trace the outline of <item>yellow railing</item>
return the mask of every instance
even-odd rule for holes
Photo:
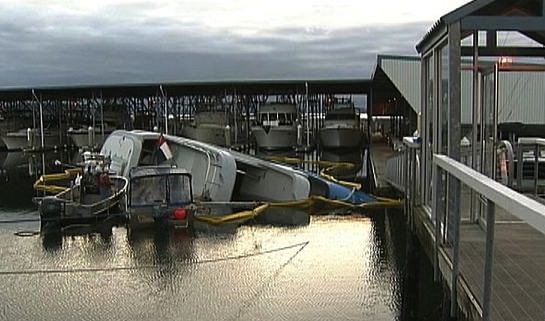
[[[42,191],[48,193],[54,194],[62,192],[70,187],[56,185],[52,185],[49,183],[56,182],[66,180],[70,180],[74,178],[78,173],[82,173],[80,168],[73,168],[71,169],[67,169],[62,173],[49,174],[43,175],[32,185],[35,190]]]

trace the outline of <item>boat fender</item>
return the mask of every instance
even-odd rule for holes
[[[188,215],[188,210],[184,208],[176,208],[174,211],[174,219],[177,220],[186,220]]]

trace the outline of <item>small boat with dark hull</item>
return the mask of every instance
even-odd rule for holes
[[[140,227],[154,225],[169,225],[186,228],[191,224],[193,211],[192,208],[193,201],[192,184],[192,177],[186,170],[166,165],[167,166],[144,166],[133,168],[129,173],[129,185],[127,209],[128,216],[131,227]]]
[[[39,200],[39,211],[42,224],[46,224],[63,225],[77,223],[83,223],[89,221],[97,221],[108,217],[112,214],[122,212],[126,205],[126,201],[125,197],[128,186],[128,179],[122,176],[114,175],[110,175],[108,171],[109,167],[109,160],[102,155],[89,153],[85,156],[85,161],[80,164],[83,176],[76,176],[75,183],[70,183],[70,187],[66,188],[53,196],[48,196],[44,197]],[[42,176],[37,182],[46,182],[47,180]],[[57,186],[49,186],[51,187],[60,188]],[[39,185],[43,187],[48,185]]]

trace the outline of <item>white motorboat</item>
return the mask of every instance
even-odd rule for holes
[[[357,108],[355,108],[353,103],[336,103],[334,108],[326,113],[323,127],[319,131],[321,146],[325,148],[352,148],[357,147],[362,143],[363,137],[363,130],[360,126],[360,116]]]
[[[7,149],[9,150],[13,150],[34,149],[41,148],[41,135],[39,130],[29,129],[23,129],[13,132],[9,132],[2,137]],[[59,134],[55,132],[51,131],[44,131],[44,148],[55,148],[61,146],[61,142]]]
[[[101,146],[106,138],[114,129],[110,128],[106,128],[103,136],[99,129],[91,127],[87,128],[81,127],[83,128],[70,128],[67,130],[67,134],[72,140],[75,146],[79,148],[84,147],[88,147]]]
[[[202,142],[208,143],[220,146],[229,146],[234,140],[234,134],[235,130],[231,127],[233,123],[230,114],[226,111],[216,110],[218,111],[198,111],[195,115],[193,121],[182,128],[182,136]]]
[[[258,124],[251,127],[252,132],[256,140],[257,146],[261,149],[273,150],[278,149],[285,149],[294,147],[297,143],[297,110],[295,104],[288,104],[277,103],[273,104],[264,104],[260,109],[258,113]]]

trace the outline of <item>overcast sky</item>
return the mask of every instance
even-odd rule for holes
[[[468,0],[349,0],[216,0],[168,1],[123,0],[0,0],[0,87],[12,86],[63,85],[108,83],[266,79],[367,78],[373,70],[377,54],[416,54],[415,45],[440,16],[464,4]]]

